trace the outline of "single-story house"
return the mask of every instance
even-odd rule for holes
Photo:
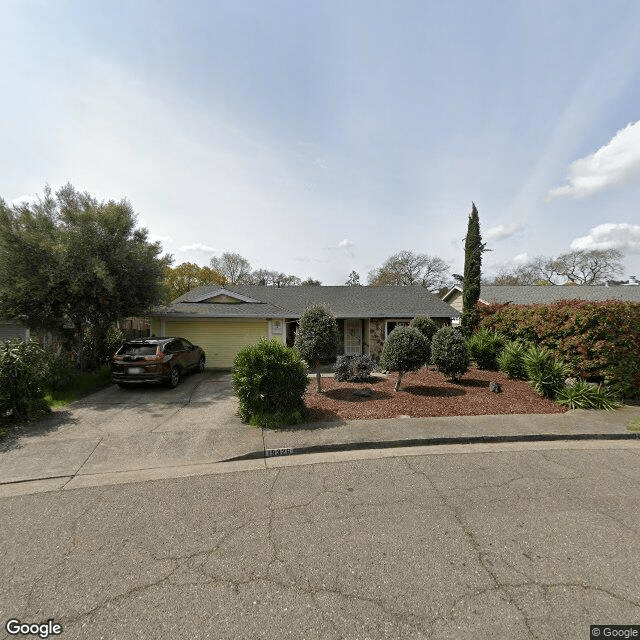
[[[482,304],[547,304],[562,300],[573,300],[577,299],[591,301],[618,300],[640,303],[640,285],[617,285],[613,286],[597,285],[522,285],[518,286],[506,285],[481,285],[479,301]],[[462,313],[462,287],[455,285],[441,299]]]
[[[207,356],[207,367],[220,368],[231,367],[236,354],[243,346],[257,343],[260,338],[276,338],[289,346],[293,345],[298,319],[311,304],[324,303],[337,318],[340,338],[339,354],[369,354],[376,358],[380,356],[384,340],[394,327],[406,325],[416,316],[429,316],[441,325],[451,325],[451,320],[459,317],[460,313],[421,286],[290,286],[281,288],[255,285],[208,285],[189,291],[168,305],[159,307],[150,312],[152,335],[183,337],[203,347]]]
[[[17,321],[1,319],[0,322],[0,342],[20,338],[26,342],[28,342],[30,338],[30,329]]]

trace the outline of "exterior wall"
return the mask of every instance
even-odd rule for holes
[[[385,338],[385,327],[386,319],[371,318],[369,322],[369,352],[376,360],[380,358]]]
[[[363,324],[363,354],[370,354],[370,346],[369,342],[370,338],[369,332],[370,332],[370,319],[364,319]]]
[[[178,320],[165,319],[165,335],[183,337],[200,346],[204,349],[208,368],[232,368],[235,356],[241,348],[248,345],[257,344],[260,338],[268,338],[268,323],[267,319],[259,320],[230,319],[226,320],[209,319],[203,320],[198,319]]]
[[[462,313],[463,307],[463,302],[462,293],[456,290],[446,302],[456,310]]]
[[[29,329],[17,323],[2,321],[4,322],[0,322],[0,341],[6,341],[17,338],[20,338],[25,341],[29,341]]]

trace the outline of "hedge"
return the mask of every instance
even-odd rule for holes
[[[594,302],[577,300],[569,300],[548,304],[479,306],[482,327],[500,332],[511,340],[518,340],[526,344],[546,347],[567,364],[570,375],[584,379],[603,380],[615,384],[624,395],[634,397],[640,396],[640,304],[615,300]]]

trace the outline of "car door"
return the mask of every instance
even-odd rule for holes
[[[198,362],[198,353],[194,345],[184,338],[179,338],[180,347],[185,363],[185,368],[193,368],[197,366]]]

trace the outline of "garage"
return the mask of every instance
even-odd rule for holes
[[[164,335],[183,337],[203,348],[207,359],[207,368],[229,368],[233,366],[233,361],[239,350],[245,346],[255,344],[262,338],[268,338],[268,323],[266,319],[259,320],[239,319],[229,320],[203,319],[175,320],[168,319],[164,321],[165,326]]]

